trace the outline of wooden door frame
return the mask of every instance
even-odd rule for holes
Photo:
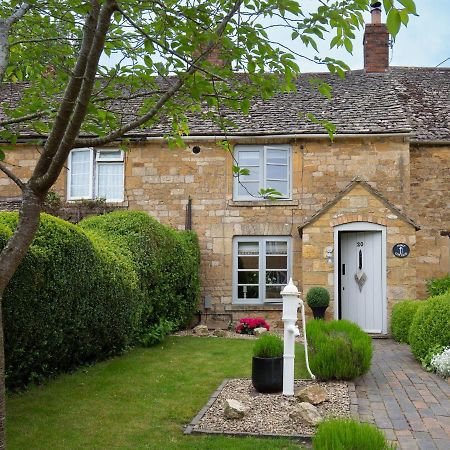
[[[385,226],[368,222],[352,222],[336,226],[335,226],[333,231],[334,235],[334,317],[335,321],[339,319],[340,311],[340,293],[339,289],[340,281],[339,273],[340,249],[340,237],[339,233],[343,231],[350,232],[381,231],[381,256],[382,294],[382,299],[383,303],[382,308],[382,334],[387,334],[387,283],[386,268],[387,262],[386,258],[387,238],[387,230]]]

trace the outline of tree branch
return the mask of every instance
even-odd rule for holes
[[[26,115],[16,118],[8,119],[0,121],[0,127],[24,122],[44,116],[47,113],[43,112],[39,112],[27,115]]]
[[[16,9],[16,10],[6,21],[7,26],[10,27],[15,23],[22,18],[31,7],[31,4],[24,2],[20,7]]]
[[[177,80],[171,88],[166,91],[149,111],[141,117],[102,137],[94,138],[76,139],[73,144],[73,148],[88,147],[92,147],[107,144],[119,138],[128,132],[139,127],[155,117],[160,110],[180,89],[184,85],[185,79],[193,74],[197,71],[197,63],[203,61],[216,45],[216,41],[212,41],[206,46],[204,51],[200,53],[198,57],[193,60],[188,70],[182,76],[178,76]],[[222,20],[216,28],[215,33],[218,38],[221,37],[227,25],[234,15],[239,9],[244,0],[237,0],[227,15]]]
[[[0,162],[0,170],[6,175],[23,191],[25,187],[25,183],[10,170],[4,163]]]

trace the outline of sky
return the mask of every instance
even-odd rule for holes
[[[450,56],[450,0],[415,0],[418,16],[410,16],[410,21],[407,27],[400,30],[390,54],[391,58],[390,65],[395,66],[415,66],[434,67]],[[354,70],[363,68],[363,32],[361,28],[354,41],[354,48],[353,55],[349,55],[345,50],[334,50],[330,52],[328,42],[319,44],[320,56],[328,55],[343,60]],[[302,59],[300,60],[302,72],[321,71],[327,68]],[[276,34],[278,41],[291,45],[290,32]],[[305,52],[302,48],[298,51],[310,57],[318,54],[312,50]],[[306,4],[317,5],[317,0],[305,0]],[[450,67],[450,59],[440,66],[443,67]],[[367,13],[366,22],[370,22],[370,13]],[[382,21],[385,22],[385,16],[383,11]]]

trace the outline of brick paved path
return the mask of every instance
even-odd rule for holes
[[[372,366],[369,372],[355,382],[358,402],[358,411],[361,421],[373,423],[385,432],[387,439],[396,440],[402,450],[423,449],[440,449],[450,450],[450,385],[438,376],[425,372],[415,360],[410,351],[409,346],[391,341],[393,340],[374,340],[374,352]]]

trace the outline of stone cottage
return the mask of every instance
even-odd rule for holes
[[[251,173],[238,179],[232,175],[233,158],[217,143],[226,137],[214,124],[192,118],[186,149],[169,150],[163,137],[165,130],[161,125],[131,139],[130,150],[124,153],[118,147],[77,149],[72,151],[65,170],[54,189],[68,202],[101,197],[117,206],[134,210],[144,210],[162,222],[179,229],[191,228],[199,234],[202,256],[201,270],[203,319],[212,326],[227,323],[246,316],[266,316],[273,325],[281,320],[280,290],[292,276],[303,294],[312,286],[324,286],[330,291],[332,302],[327,314],[337,319],[350,319],[375,336],[388,333],[391,307],[400,299],[425,297],[426,279],[445,275],[449,271],[450,103],[450,69],[440,68],[389,67],[388,33],[384,23],[367,24],[364,40],[365,68],[349,72],[344,80],[322,73],[313,75],[332,85],[334,97],[329,101],[311,88],[307,76],[298,80],[299,92],[280,94],[268,101],[255,100],[247,117],[232,117],[238,127],[227,138],[233,147],[233,157]],[[18,166],[18,174],[26,179],[36,161],[36,149],[24,136],[16,150],[7,153],[7,162]],[[310,112],[337,125],[337,134],[332,142],[323,128],[310,122],[298,112]],[[13,204],[18,192],[6,177],[0,177],[0,197],[4,206]],[[257,191],[268,186],[282,193],[282,198],[272,201],[259,197]]]

